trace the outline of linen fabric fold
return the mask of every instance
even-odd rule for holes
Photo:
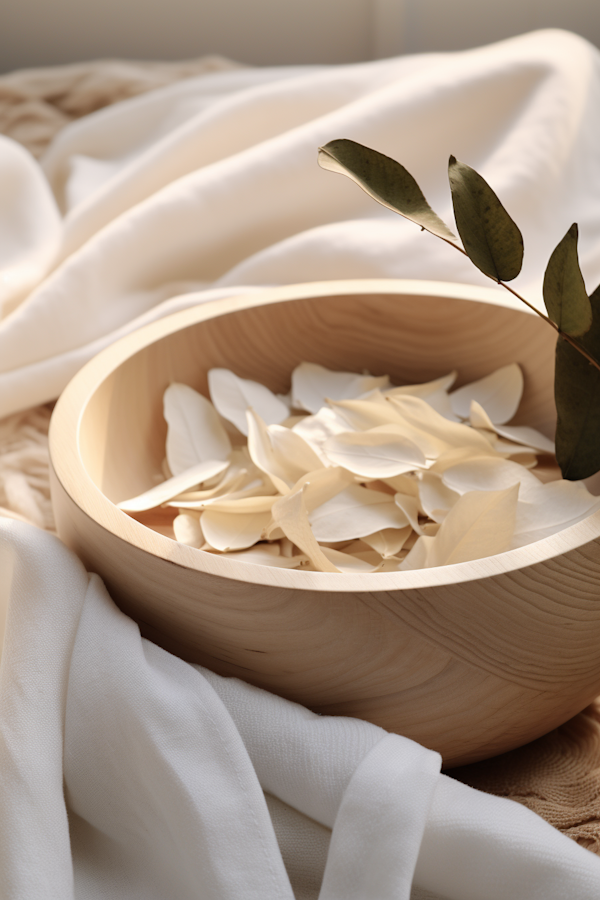
[[[136,625],[116,608],[97,575],[87,575],[80,561],[56,538],[27,524],[0,518],[0,622],[5,623],[0,674],[0,888],[2,900],[163,900],[167,896],[193,900],[432,900],[565,900],[595,900],[600,882],[600,861],[519,804],[483,794],[439,773],[439,755],[361,720],[320,716],[262,690],[184,662],[142,638]]]
[[[317,167],[317,146],[337,137],[350,137],[400,160],[414,174],[437,213],[452,223],[446,168],[450,153],[477,169],[492,185],[525,235],[525,264],[516,284],[533,302],[540,301],[542,274],[551,252],[574,220],[580,224],[580,259],[590,290],[600,281],[600,162],[597,154],[600,95],[600,53],[578,36],[551,29],[460,53],[424,54],[354,65],[236,69],[193,77],[95,112],[61,129],[39,165],[7,139],[0,141],[0,181],[7,182],[16,164],[21,174],[13,186],[13,201],[0,210],[0,234],[8,237],[1,276],[4,317],[0,323],[0,415],[54,398],[77,369],[102,347],[149,320],[205,299],[190,292],[217,289],[233,294],[242,287],[339,278],[400,277],[490,284],[462,255],[372,201],[354,185]]]

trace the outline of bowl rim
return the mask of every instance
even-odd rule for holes
[[[529,545],[477,560],[432,568],[388,573],[328,573],[300,571],[252,564],[225,558],[189,547],[148,528],[117,508],[100,490],[87,472],[79,453],[82,418],[89,401],[104,381],[130,357],[154,343],[178,331],[207,320],[249,308],[320,296],[409,293],[413,295],[465,299],[516,310],[526,315],[536,315],[515,298],[501,295],[496,289],[451,282],[399,279],[354,279],[295,284],[236,294],[233,288],[231,297],[202,301],[202,292],[186,295],[190,301],[197,295],[199,303],[152,322],[124,336],[100,352],[79,370],[61,394],[52,415],[49,436],[50,463],[56,478],[68,496],[87,516],[107,531],[143,551],[179,566],[230,580],[297,590],[374,593],[436,587],[496,577],[536,565],[584,546],[600,537],[600,511],[557,533]]]

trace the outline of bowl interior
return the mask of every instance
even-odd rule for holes
[[[458,370],[457,386],[484,376],[503,365],[518,361],[525,375],[524,397],[513,424],[526,423],[552,437],[555,420],[552,380],[555,339],[551,331],[536,315],[498,305],[443,295],[372,291],[364,293],[332,293],[251,305],[242,297],[242,308],[216,315],[166,334],[125,359],[96,389],[83,411],[79,431],[79,447],[82,463],[97,487],[113,504],[142,492],[163,479],[161,466],[165,451],[166,427],[162,412],[162,395],[171,382],[183,382],[208,396],[207,373],[212,366],[230,368],[239,376],[256,380],[277,392],[288,392],[291,372],[300,361],[310,361],[338,370],[389,375],[395,384],[418,383]]]

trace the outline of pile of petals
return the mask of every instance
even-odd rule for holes
[[[531,427],[507,425],[517,412],[524,381],[518,364],[507,365],[488,376],[450,392],[457,373],[423,384],[395,387],[384,377],[330,371],[313,363],[301,363],[294,371],[289,395],[276,395],[264,386],[219,368],[207,373],[212,402],[187,385],[172,383],[164,394],[164,414],[168,426],[164,481],[138,497],[119,503],[121,509],[133,515],[159,507],[172,508],[174,538],[192,547],[249,563],[315,571],[359,573],[399,571],[458,563],[493,555],[534,542],[578,522],[600,508],[600,501],[581,483],[562,480],[554,462],[552,441]]]

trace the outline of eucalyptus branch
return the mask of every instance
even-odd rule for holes
[[[556,456],[564,478],[572,480],[584,479],[600,470],[600,286],[588,297],[580,269],[577,250],[578,226],[573,224],[552,253],[544,274],[543,295],[547,316],[506,283],[517,277],[521,270],[524,250],[521,232],[489,185],[475,170],[450,156],[448,170],[455,220],[462,247],[454,234],[429,205],[413,176],[399,162],[351,140],[341,139],[330,142],[319,150],[319,163],[323,168],[348,176],[376,201],[446,242],[467,257],[484,274],[512,294],[553,328],[558,336],[555,358],[554,393],[557,411]]]

